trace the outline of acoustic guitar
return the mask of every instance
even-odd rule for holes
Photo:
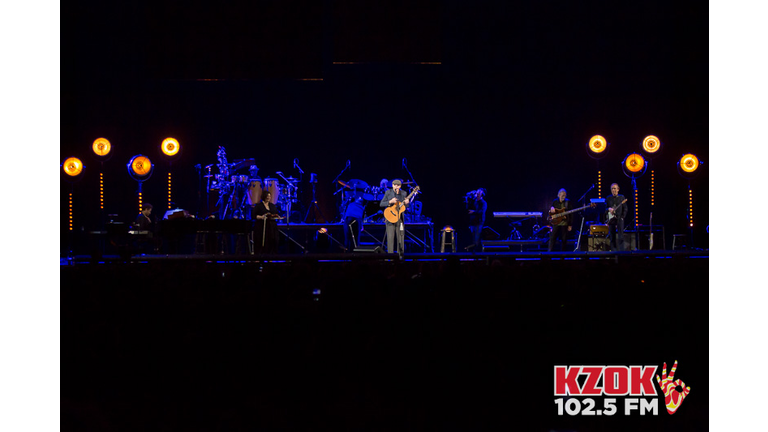
[[[397,223],[399,220],[402,214],[406,209],[405,205],[399,201],[387,207],[384,211],[384,215],[386,220],[391,223]],[[410,200],[411,197],[419,191],[419,186],[416,186],[406,198],[406,200]]]
[[[567,215],[577,212],[590,207],[594,207],[597,205],[594,203],[589,203],[591,204],[575,209],[566,211],[566,209],[555,209],[555,214],[548,214],[547,221],[553,225],[556,225],[563,221]]]

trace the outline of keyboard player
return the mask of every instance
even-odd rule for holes
[[[143,203],[142,210],[138,215],[133,225],[134,231],[136,232],[135,245],[136,249],[142,252],[157,252],[159,248],[159,239],[154,238],[154,234],[156,225],[151,217],[153,206],[149,203]]]

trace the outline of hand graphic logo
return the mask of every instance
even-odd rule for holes
[[[661,379],[656,375],[657,382],[659,385],[665,396],[665,404],[670,415],[675,413],[678,408],[679,408],[690,391],[690,387],[686,387],[684,383],[680,379],[674,380],[674,377],[678,362],[676,360],[668,377],[667,378],[666,365],[666,361],[664,364]],[[682,387],[682,391],[677,391],[676,388],[678,386]]]

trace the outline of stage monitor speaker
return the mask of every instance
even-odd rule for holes
[[[604,237],[588,237],[588,251],[592,252],[601,251],[610,251],[610,242],[608,238]]]
[[[372,246],[362,246],[362,245],[357,248],[354,248],[353,251],[355,253],[384,253],[384,251],[382,247],[378,245]]]
[[[624,235],[624,246],[626,251],[634,251],[638,250],[638,248],[636,242],[636,233],[634,232],[626,232],[625,230]]]

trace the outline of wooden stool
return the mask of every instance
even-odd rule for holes
[[[456,246],[457,236],[454,229],[447,227],[441,230],[441,248],[440,252],[444,254],[446,244],[450,246],[453,253],[457,252],[456,251]],[[446,242],[446,234],[450,234],[450,240]]]

